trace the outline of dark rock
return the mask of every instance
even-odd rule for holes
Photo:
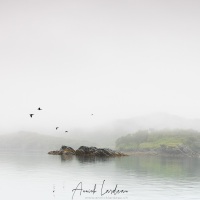
[[[75,154],[78,155],[93,155],[97,150],[97,148],[95,147],[90,147],[82,146],[80,147],[78,148],[80,149],[77,149]]]
[[[52,151],[48,152],[48,154],[55,155],[75,155],[75,150],[73,148],[66,146],[62,146],[59,151]]]
[[[107,157],[112,157],[121,156],[125,156],[126,154],[106,148],[100,148],[92,147],[82,146],[78,149],[76,151],[72,148],[67,146],[62,146],[59,151],[52,151],[48,152],[48,154],[55,155],[69,155],[86,156],[90,156]]]
[[[62,151],[51,151],[49,152],[48,153],[48,154],[53,155],[62,155],[61,152]]]
[[[99,149],[95,147],[91,147],[81,146],[80,148],[76,150],[76,155],[81,156],[93,156],[108,157],[120,156],[124,156],[126,155],[120,152],[114,151],[110,149],[106,148],[105,149],[103,148],[99,148]]]
[[[66,146],[62,146],[60,150],[61,151],[61,155],[75,155],[75,150],[73,148]]]

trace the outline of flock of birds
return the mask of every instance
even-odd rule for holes
[[[39,107],[37,110],[42,111],[40,110],[44,110]],[[31,118],[32,118],[34,114],[29,114]],[[58,127],[54,128],[57,130],[60,128]],[[65,131],[66,134],[68,131]],[[93,115],[92,113],[91,115]]]
[[[29,114],[31,118],[34,118],[32,117],[36,114],[30,113],[32,114]],[[53,194],[55,191],[55,186],[53,186]],[[44,110],[39,107],[37,110],[42,111],[40,110]],[[57,130],[60,128],[58,127],[54,128]],[[65,131],[66,134],[68,131]],[[93,114],[90,115],[93,116]]]

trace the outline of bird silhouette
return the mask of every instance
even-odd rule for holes
[[[69,131],[64,131],[67,132]]]
[[[60,127],[56,127],[56,131],[58,128]]]
[[[32,118],[34,114],[30,114],[31,119]]]
[[[42,110],[39,106],[38,110]]]
[[[91,115],[93,115],[92,113]]]

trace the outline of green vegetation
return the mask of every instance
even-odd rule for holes
[[[176,147],[182,145],[188,146],[191,150],[198,152],[200,152],[200,132],[199,132],[192,130],[169,130],[165,129],[167,130],[158,130],[160,131],[150,130],[152,131],[147,130],[139,131],[135,133],[126,135],[126,136],[118,138],[116,142],[116,147],[118,150],[131,151],[139,150],[144,151],[153,150],[157,149],[161,147]]]

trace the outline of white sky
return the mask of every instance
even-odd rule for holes
[[[64,0],[17,0],[0,0],[0,120],[1,124],[0,131],[37,130],[51,131],[56,126],[60,126],[64,129],[87,127],[102,124],[111,120],[122,118],[127,118],[154,112],[165,112],[179,115],[185,117],[200,118],[200,1],[196,0],[92,0]],[[29,118],[29,113],[36,113],[33,119]],[[37,111],[39,106],[45,110]],[[90,113],[94,113],[93,118]]]

